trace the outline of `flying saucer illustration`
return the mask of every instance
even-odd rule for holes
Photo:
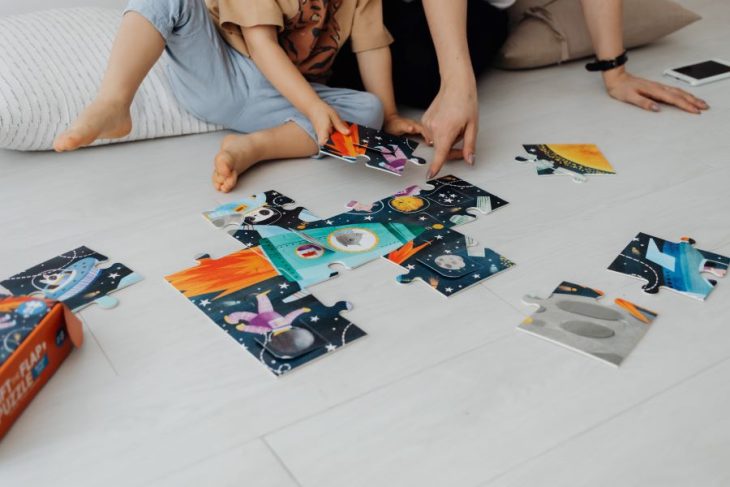
[[[99,261],[92,257],[87,257],[76,262],[64,268],[47,271],[33,279],[33,286],[50,299],[65,301],[70,299],[84,291],[99,277],[101,270],[97,268]]]

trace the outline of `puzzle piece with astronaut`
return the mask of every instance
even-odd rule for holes
[[[341,301],[330,307],[323,304],[303,288],[280,274],[257,247],[244,249],[218,259],[203,255],[198,258],[198,265],[167,276],[166,280],[240,345],[275,375],[279,376],[365,336],[365,332],[343,317],[341,313],[352,308],[351,304]]]
[[[380,130],[370,128],[353,123],[347,123],[349,130],[349,134],[343,134],[335,130],[325,145],[320,148],[321,155],[334,157],[350,163],[355,163],[363,159],[367,167],[387,172],[398,176],[402,175],[408,162],[418,165],[423,165],[427,162],[422,158],[413,155],[419,144],[412,140],[402,136],[394,136]]]

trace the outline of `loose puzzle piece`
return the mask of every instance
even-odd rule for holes
[[[2,365],[49,312],[52,306],[52,301],[25,296],[14,297],[0,294],[0,367]]]
[[[617,366],[625,360],[648,330],[650,325],[656,318],[658,314],[621,299],[614,300],[615,306],[608,307],[596,303],[604,292],[568,282],[564,282],[554,290],[552,295],[546,299],[528,295],[523,298],[525,304],[537,306],[537,311],[530,317],[526,318],[518,328],[534,335]]]
[[[341,159],[347,162],[354,163],[363,158],[367,166],[376,169],[400,176],[403,174],[407,161],[421,166],[427,162],[423,159],[413,155],[419,144],[405,137],[391,135],[382,131],[362,126],[352,123],[347,123],[351,133],[346,135],[335,131],[325,145],[319,149],[321,154]]]
[[[684,236],[679,243],[666,241],[640,232],[610,265],[608,269],[648,281],[642,288],[647,293],[654,294],[658,292],[660,287],[665,287],[699,300],[705,300],[717,284],[716,280],[704,278],[703,272],[719,277],[724,277],[730,264],[729,257],[694,248],[695,241]]]
[[[339,302],[330,308],[324,305],[303,288],[279,275],[258,248],[243,249],[220,259],[212,259],[206,255],[199,257],[199,265],[168,276],[167,280],[204,313],[274,374],[281,375],[288,372],[366,335],[361,329],[341,316],[341,312],[351,309],[350,303]]]
[[[11,294],[15,296],[41,294],[47,298],[64,302],[74,313],[95,302],[103,308],[112,308],[118,304],[118,300],[108,294],[143,280],[141,276],[122,264],[116,263],[106,268],[99,266],[109,258],[86,247],[80,247],[74,250],[60,255],[0,282],[0,288],[4,288]]]
[[[614,169],[595,145],[591,144],[541,144],[537,145],[523,145],[528,155],[515,157],[519,163],[531,163],[535,165],[538,175],[545,175],[558,174],[571,176],[576,183],[582,183],[587,181],[586,174],[615,174]]]
[[[489,249],[479,248],[476,241],[448,229],[432,229],[387,256],[389,260],[404,267],[408,272],[397,277],[398,282],[405,284],[421,279],[443,295],[448,297],[496,274],[514,265],[511,261]]]

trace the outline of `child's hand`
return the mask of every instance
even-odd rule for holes
[[[386,132],[393,135],[405,135],[407,134],[414,135],[418,134],[425,138],[425,130],[423,126],[420,122],[395,114],[385,118],[383,129]]]
[[[349,134],[349,129],[346,123],[342,120],[334,109],[324,102],[320,102],[312,106],[312,107],[306,114],[313,126],[317,136],[319,145],[324,146],[327,142],[333,129],[343,134]]]

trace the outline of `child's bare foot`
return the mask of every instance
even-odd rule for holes
[[[90,144],[101,138],[120,138],[129,134],[132,128],[131,116],[127,105],[96,100],[89,105],[73,123],[71,127],[56,137],[53,146],[57,152],[71,151]]]
[[[212,181],[215,188],[219,191],[226,193],[231,191],[236,185],[239,175],[261,160],[259,157],[259,152],[255,141],[256,135],[252,134],[250,135],[228,135],[223,139],[220,152],[215,157]]]

